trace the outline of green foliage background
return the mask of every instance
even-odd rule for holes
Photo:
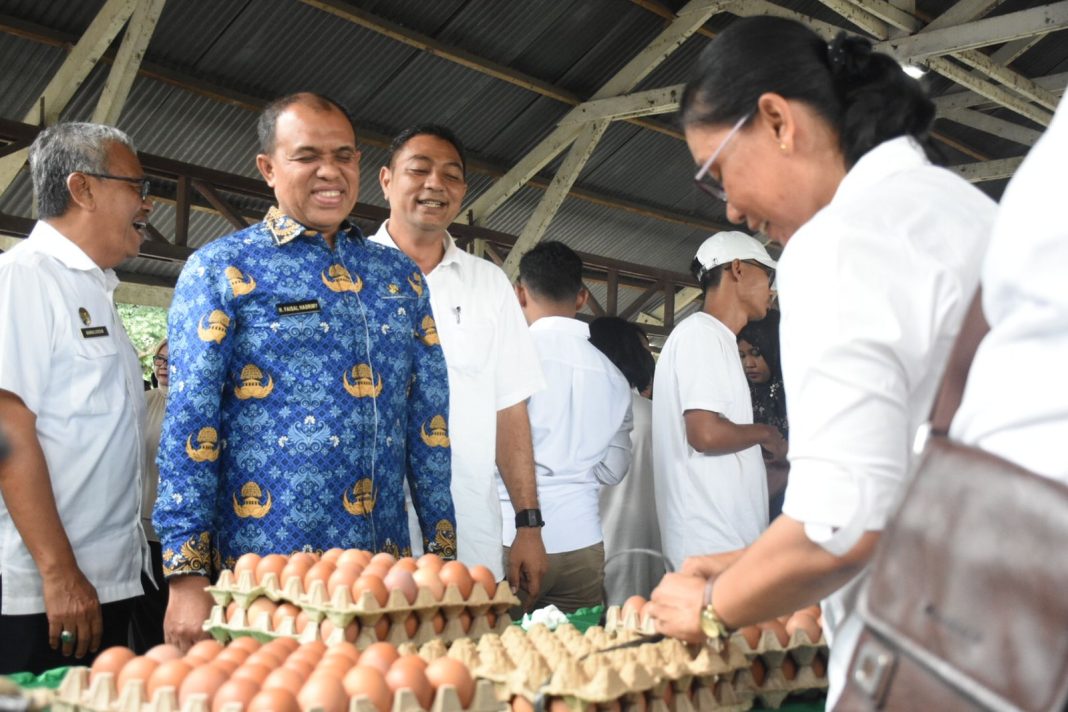
[[[167,328],[166,324],[167,310],[159,307],[145,306],[119,303],[116,306],[125,328],[140,356],[145,380],[149,380],[152,372],[150,352],[166,335]]]

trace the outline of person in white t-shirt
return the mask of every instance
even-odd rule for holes
[[[148,184],[129,136],[109,126],[71,122],[43,129],[29,149],[38,221],[27,239],[0,257],[0,421],[11,442],[11,455],[0,467],[0,674],[43,670],[73,663],[89,664],[101,647],[126,644],[133,598],[142,594],[141,571],[150,559],[140,516],[145,406],[140,362],[113,303],[118,280],[112,268],[139,253],[152,204],[148,197]]]
[[[631,462],[631,402],[629,385],[620,370],[589,341],[589,325],[575,317],[589,297],[582,281],[582,260],[563,243],[547,240],[525,253],[520,261],[516,293],[546,377],[547,388],[531,396],[529,405],[538,493],[544,515],[543,537],[550,564],[540,593],[533,602],[535,608],[553,605],[566,613],[602,604],[605,554],[599,511],[599,494],[603,486],[614,486],[624,479]],[[505,543],[512,540],[515,530],[509,517],[503,521]],[[507,511],[510,495],[502,485],[499,493]]]
[[[449,428],[452,451],[452,495],[456,512],[458,559],[468,565],[485,565],[501,580],[504,576],[500,502],[495,484],[495,466],[500,471],[515,507],[516,520],[521,524],[510,543],[512,551],[507,576],[514,590],[520,588],[536,597],[547,562],[540,529],[529,522],[541,520],[535,481],[527,398],[544,387],[538,359],[513,290],[503,270],[458,248],[447,230],[460,211],[466,190],[464,150],[460,141],[448,127],[426,123],[405,130],[392,140],[388,164],[380,169],[379,182],[390,205],[390,217],[370,240],[402,251],[419,266],[427,282],[436,329],[446,360],[450,389]],[[413,508],[408,509],[413,548],[422,538]]]
[[[698,250],[691,269],[703,290],[702,310],[679,322],[664,344],[656,370],[653,393],[653,429],[656,499],[663,551],[674,569],[690,556],[736,550],[753,542],[768,525],[768,491],[762,447],[777,461],[786,456],[786,442],[775,427],[754,423],[749,387],[737,350],[736,335],[749,321],[764,319],[770,304],[776,263],[758,241],[742,232],[726,231],[707,238]]]
[[[682,125],[698,170],[695,178],[708,193],[726,201],[726,216],[785,244],[778,269],[782,366],[790,419],[790,472],[783,512],[756,541],[743,550],[688,560],[680,573],[668,574],[654,593],[651,612],[661,632],[695,642],[801,609],[822,600],[824,631],[831,643],[828,709],[841,691],[860,626],[852,611],[865,568],[906,482],[915,432],[927,417],[951,347],[975,290],[996,206],[959,175],[933,165],[927,156],[936,154],[929,133],[935,105],[891,56],[874,52],[870,40],[841,34],[829,44],[804,24],[771,16],[735,21],[708,45],[681,100]]]

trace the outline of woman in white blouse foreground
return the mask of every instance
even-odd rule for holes
[[[733,23],[706,48],[681,103],[681,117],[701,188],[727,202],[727,217],[786,245],[778,269],[783,369],[791,420],[790,480],[782,515],[747,550],[687,560],[680,574],[668,574],[654,593],[652,613],[661,632],[697,642],[720,623],[728,630],[768,620],[823,600],[825,631],[833,639],[830,667],[831,703],[840,689],[859,625],[849,617],[861,575],[902,489],[909,467],[913,436],[928,414],[949,350],[975,289],[996,205],[957,175],[929,163],[933,104],[891,57],[872,52],[868,40],[840,36],[829,45],[800,23],[763,16]]]

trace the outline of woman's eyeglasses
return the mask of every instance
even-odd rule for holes
[[[752,116],[754,112],[749,112],[737,121],[718,147],[695,174],[694,181],[698,187],[713,197],[723,201],[727,201],[727,195],[721,182],[712,176],[710,168],[726,146],[741,128]]]

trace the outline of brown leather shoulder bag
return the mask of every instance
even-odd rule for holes
[[[863,710],[980,710],[1061,711],[1068,702],[1068,486],[1032,473],[991,454],[948,440],[948,426],[960,403],[966,376],[978,344],[987,329],[977,294],[956,344],[932,413],[930,438],[898,511],[882,534],[857,608],[865,628],[851,661],[847,685],[834,710],[848,712]]]

